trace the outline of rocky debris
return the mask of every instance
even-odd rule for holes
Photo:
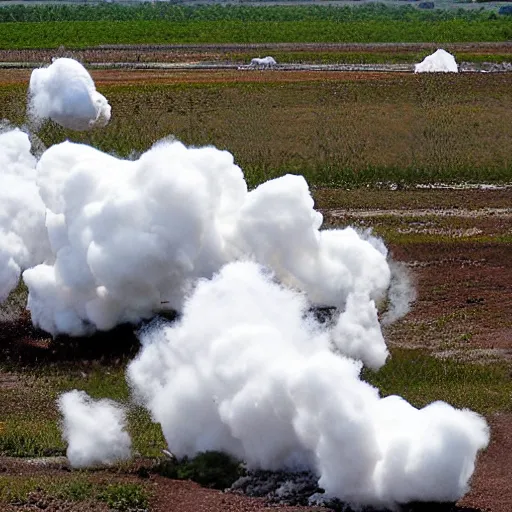
[[[310,504],[309,498],[314,495],[316,496],[324,492],[318,485],[318,478],[313,473],[306,471],[300,472],[270,471],[259,470],[248,472],[232,484],[228,491],[236,493],[242,493],[251,497],[260,497],[265,498],[268,503],[279,505],[304,506]]]

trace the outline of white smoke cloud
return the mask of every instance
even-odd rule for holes
[[[131,440],[129,435],[126,431],[126,415],[124,410],[117,404],[107,399],[93,400],[83,391],[72,390],[60,396],[58,403],[59,408],[63,417],[63,437],[68,444],[67,455],[71,466],[78,468],[88,467],[103,464],[110,464],[130,458],[131,454]]]
[[[10,292],[18,283],[21,271],[44,261],[50,254],[49,246],[44,223],[45,215],[45,207],[41,199],[35,182],[36,166],[36,160],[30,152],[31,146],[28,135],[17,129],[13,129],[0,133],[0,303],[6,299]]]
[[[410,311],[411,305],[416,299],[416,289],[413,284],[411,275],[408,268],[404,263],[391,260],[389,262],[391,273],[391,280],[388,292],[389,307],[382,317],[382,323],[385,325],[390,324],[403,317]]]
[[[438,49],[437,51],[427,57],[420,63],[415,65],[415,73],[432,72],[458,72],[458,67],[456,62],[454,56],[442,49]]]
[[[54,60],[49,67],[36,69],[32,72],[29,88],[29,114],[36,126],[46,119],[50,119],[66,128],[80,131],[105,126],[109,122],[111,115],[111,108],[105,97],[96,91],[95,85],[89,73],[79,62],[69,58],[59,58]]]
[[[43,154],[37,166],[37,182],[47,209],[46,224],[55,262],[43,264],[25,271],[24,279],[29,289],[28,306],[35,324],[53,335],[64,333],[77,336],[110,329],[122,322],[136,323],[164,309],[181,310],[185,298],[198,278],[209,278],[225,264],[238,259],[252,259],[271,268],[279,280],[289,286],[306,292],[312,304],[343,309],[349,297],[357,297],[357,307],[370,309],[372,322],[376,320],[373,302],[385,296],[391,277],[384,244],[366,233],[363,237],[352,229],[320,231],[323,216],[315,210],[308,186],[303,177],[289,175],[267,182],[248,193],[241,169],[234,164],[232,154],[211,147],[194,149],[175,141],[162,141],[135,161],[121,160],[87,146],[67,142],[52,147]],[[372,365],[382,365],[387,353],[380,339],[381,358]]]
[[[419,411],[399,397],[380,398],[377,390],[359,378],[361,363],[345,356],[360,353],[365,340],[372,347],[371,336],[381,336],[371,308],[362,311],[349,299],[344,319],[333,329],[350,340],[333,351],[331,327],[322,327],[307,313],[309,305],[306,296],[277,284],[271,275],[254,263],[238,262],[226,265],[211,281],[201,281],[185,304],[182,319],[174,325],[152,329],[142,335],[143,350],[128,368],[128,379],[136,395],[161,425],[170,450],[179,457],[207,450],[223,450],[247,462],[249,468],[278,469],[308,469],[314,471],[327,494],[356,505],[392,506],[411,501],[455,501],[467,491],[477,452],[487,446],[489,435],[485,420],[475,413],[457,410],[444,403],[435,403]]]
[[[207,450],[222,450],[247,461],[250,468],[313,470],[328,494],[357,505],[392,505],[413,501],[455,501],[467,491],[477,452],[488,444],[489,434],[485,420],[474,413],[437,402],[419,411],[399,397],[380,398],[378,390],[359,379],[363,362],[376,369],[383,365],[388,354],[380,328],[376,304],[387,296],[391,302],[387,322],[404,314],[412,297],[406,279],[389,264],[383,241],[352,229],[321,231],[322,215],[315,211],[307,184],[301,176],[283,176],[248,192],[243,176],[229,153],[212,148],[190,149],[177,142],[163,141],[135,161],[120,160],[92,148],[67,142],[46,150],[36,165],[27,136],[16,129],[0,137],[0,301],[12,290],[23,268],[33,322],[52,334],[82,335],[150,317],[165,307],[184,311],[181,320],[172,326],[156,327],[143,334],[141,353],[129,367],[128,377],[136,396],[161,424],[170,449],[180,457]],[[124,409],[108,400],[93,401],[83,392],[71,391],[57,401],[63,417],[63,435],[68,444],[68,458],[74,467],[113,463],[131,456]],[[46,69],[34,70],[30,86],[31,112],[37,119],[50,118],[68,128],[83,130],[108,123],[111,107],[95,89],[91,77],[81,65],[69,59],[59,59]],[[310,312],[311,305],[337,308],[330,322],[321,326]]]

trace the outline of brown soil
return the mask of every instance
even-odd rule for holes
[[[432,348],[438,355],[482,360],[511,359],[512,355],[512,263],[510,259],[510,248],[502,244],[467,243],[432,244],[411,244],[406,247],[391,247],[397,260],[408,261],[416,283],[418,297],[410,314],[404,319],[389,329],[389,340],[392,345],[423,347]]]
[[[407,262],[412,271],[418,289],[418,298],[411,313],[403,320],[388,330],[389,344],[429,347],[441,355],[492,360],[512,357],[512,263],[510,247],[499,243],[445,243],[392,244],[391,249],[396,259]],[[512,508],[512,487],[509,482],[512,469],[512,414],[498,414],[489,418],[492,435],[491,446],[479,458],[470,493],[459,503],[458,512],[510,512]],[[152,496],[150,510],[157,512],[226,512],[319,510],[312,508],[288,507],[269,507],[263,500],[202,488],[195,483],[171,480],[152,474],[147,482]],[[11,356],[26,365],[94,357],[106,349],[107,337],[94,344],[76,345],[70,350],[67,342],[52,345],[44,334],[33,331],[26,318],[8,329],[5,323],[0,330],[3,352],[8,349]],[[512,191],[435,191],[440,203],[456,206],[462,202],[476,210],[490,204],[497,208],[505,208],[511,199]],[[31,503],[22,507],[11,507],[8,512],[40,510],[77,512],[93,510],[94,504],[85,503],[78,508],[75,504],[48,498],[36,493]],[[0,460],[0,472],[24,476],[39,474],[59,476],[71,475],[63,465],[47,466],[14,463]],[[396,195],[384,191],[374,203],[377,207],[389,203],[395,206],[416,204],[414,192],[401,192]],[[122,357],[122,346],[126,341],[127,332],[121,329],[107,348],[114,357]],[[109,471],[96,473],[96,478],[113,478],[132,481],[138,477],[128,473],[113,475]],[[3,374],[0,383],[3,392],[17,384],[10,374]],[[510,231],[510,221],[498,227],[501,233]],[[325,191],[317,194],[317,202],[326,201]],[[487,220],[500,223],[499,215]],[[355,192],[350,201],[357,203]],[[433,506],[428,512],[437,512]]]
[[[512,414],[499,414],[490,419],[491,430],[492,434],[490,446],[480,457],[472,481],[472,489],[460,503],[461,506],[473,507],[484,512],[510,512],[512,508],[512,487],[511,483],[512,465]]]
[[[411,314],[386,331],[390,345],[429,347],[442,357],[461,357],[481,360],[512,359],[512,248],[498,241],[473,242],[470,237],[453,237],[449,240],[400,244],[391,244],[390,248],[396,260],[406,262],[412,272],[419,294]],[[363,193],[318,191],[315,198],[332,223],[342,224],[351,222],[350,215],[339,214],[339,207],[345,208],[344,195],[350,198],[350,208],[365,208],[371,218],[371,209],[432,208],[435,215],[440,205],[454,213],[445,217],[454,221],[461,218],[453,209],[478,210],[490,206],[497,209],[510,208],[512,204],[512,189],[504,191],[423,191],[416,193],[404,191],[375,193],[369,206]],[[96,357],[107,351],[112,358],[129,357],[136,348],[132,335],[122,329],[115,336],[98,337],[98,341],[85,344],[51,343],[47,335],[32,329],[27,317],[0,324],[0,362],[16,361],[25,366],[57,361],[70,361]],[[471,491],[460,503],[459,512],[510,512],[512,508],[512,414],[500,414],[489,418],[492,430],[492,440],[489,449],[480,456]],[[92,73],[97,84],[156,82],[168,83],[185,82],[337,80],[379,79],[386,78],[387,73],[321,72],[165,71],[132,71],[106,70]],[[175,481],[152,475],[148,481],[153,497],[150,510],[160,512],[238,512],[258,510],[315,510],[303,508],[268,507],[264,501],[202,488],[195,483]],[[38,474],[66,476],[68,469],[24,465],[0,460],[0,473],[26,475]],[[480,211],[470,220],[476,222],[479,215],[485,217],[485,223],[477,227],[492,236],[511,234],[510,216],[484,214]],[[8,511],[49,510],[75,512],[77,506],[35,494],[33,502],[20,508],[13,505]],[[0,70],[0,83],[26,84],[30,76],[30,70]],[[17,385],[16,378],[7,372],[0,375],[0,393],[7,393]],[[132,481],[138,477],[122,474],[115,477]],[[409,227],[421,232],[422,227],[409,222]],[[93,510],[87,503],[78,510]],[[414,79],[414,75],[403,75],[404,80]],[[125,351],[127,337],[130,350]],[[112,475],[99,472],[98,477]]]
[[[151,510],[157,512],[230,512],[277,511],[287,512],[312,511],[319,510],[319,508],[293,507],[267,507],[264,500],[231,493],[227,493],[203,488],[193,482],[189,482],[170,480],[163,477],[157,477],[152,480],[154,490]]]
[[[50,63],[53,57],[72,57],[85,63],[106,62],[159,62],[224,61],[234,55],[239,56],[248,53],[253,53],[256,57],[262,52],[281,52],[285,51],[297,53],[303,52],[340,53],[359,53],[363,52],[372,53],[399,54],[437,50],[436,44],[424,43],[398,44],[361,44],[287,43],[277,44],[249,44],[197,45],[192,44],[174,45],[117,45],[87,48],[82,50],[46,49],[0,50],[0,62],[29,62]],[[493,54],[505,54],[512,53],[512,45],[508,43],[461,43],[445,45],[445,50],[456,53],[468,53],[484,55]]]
[[[386,80],[397,73],[379,72],[319,71],[240,70],[151,70],[107,69],[109,70],[91,70],[91,75],[98,86],[118,84],[131,84],[154,83],[170,84],[175,83],[212,83],[235,82],[283,82],[339,80],[357,81],[362,80]],[[31,69],[0,69],[0,84],[21,84],[25,85],[30,81]],[[415,76],[411,73],[400,75],[405,79]]]
[[[512,188],[500,190],[411,190],[370,192],[367,199],[358,191],[351,192],[320,190],[316,193],[317,205],[322,209],[326,222],[336,227],[356,223],[364,227],[387,228],[406,235],[441,235],[436,241],[417,241],[400,244],[388,244],[395,259],[406,263],[409,268],[417,290],[417,299],[411,311],[405,318],[385,330],[389,345],[429,348],[442,357],[455,357],[481,361],[512,360],[512,251],[509,245],[499,241],[498,237],[512,235]],[[332,206],[347,203],[347,209],[341,210]],[[486,237],[487,242],[474,241],[474,237]]]
[[[93,473],[89,473],[90,482],[100,484],[125,483],[129,482],[143,485],[149,495],[149,512],[156,512],[333,512],[328,507],[311,507],[270,505],[261,498],[252,498],[236,493],[226,492],[205,488],[191,481],[174,480],[151,473],[138,476],[141,467],[151,467],[151,461],[138,461],[133,468],[123,472],[113,469],[97,470]],[[491,421],[494,437],[489,449],[480,457],[473,480],[472,490],[459,504],[448,509],[443,505],[404,510],[404,512],[509,512],[512,504],[512,490],[507,486],[508,472],[512,466],[511,454],[512,442],[511,428],[512,416],[495,416]],[[73,478],[73,473],[58,457],[42,464],[29,461],[0,457],[0,473],[22,479],[42,477],[49,481],[57,479],[63,481]],[[7,512],[25,512],[43,510],[50,512],[106,512],[110,509],[98,501],[82,501],[78,503],[48,496],[42,490],[30,493],[28,503],[10,505],[3,509]],[[502,446],[509,452],[504,456],[499,452]],[[497,505],[490,496],[499,496]],[[507,466],[503,465],[503,459],[507,460]]]

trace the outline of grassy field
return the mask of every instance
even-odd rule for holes
[[[62,45],[71,48],[78,48],[103,44],[160,44],[183,43],[261,43],[294,42],[435,42],[440,44],[452,42],[509,41],[512,37],[512,25],[509,20],[503,19],[480,21],[455,20],[435,21],[359,21],[347,22],[325,21],[205,21],[192,20],[187,22],[147,21],[35,22],[9,22],[1,24],[0,39],[0,49],[30,48],[57,48]]]
[[[9,6],[0,8],[0,48],[10,49],[23,48],[54,48],[64,45],[70,49],[103,44],[240,43],[307,42],[435,42],[440,44],[449,42],[508,41],[512,38],[512,26],[506,16],[499,16],[495,11],[475,10],[419,10],[412,6],[392,7],[377,4],[358,7],[296,6],[249,7],[245,6],[199,6],[191,7],[144,3],[137,6],[101,5],[92,7],[79,5],[23,6]]]
[[[252,6],[234,5],[175,5],[164,2],[155,4],[149,3],[140,3],[132,5],[122,5],[117,3],[89,5],[78,4],[68,5],[49,4],[4,6],[0,8],[0,22],[54,22],[77,21],[163,21],[180,23],[194,21],[238,21],[247,22],[330,21],[343,22],[366,21],[403,21],[407,22],[422,21],[434,22],[452,20],[459,20],[468,22],[494,20],[499,18],[495,10],[467,10],[463,9],[453,10],[436,9],[432,10],[421,10],[412,5],[392,6],[376,3],[357,6],[301,5]]]
[[[384,331],[391,348],[391,360],[378,372],[364,370],[363,379],[380,388],[382,395],[399,394],[418,408],[434,400],[445,400],[458,407],[468,407],[491,418],[512,413],[511,366],[506,339],[512,328],[509,311],[512,277],[509,254],[512,241],[509,216],[498,212],[510,207],[511,191],[432,191],[408,189],[408,185],[434,182],[512,182],[512,115],[512,77],[508,74],[415,75],[379,74],[367,79],[356,74],[308,75],[308,80],[293,79],[291,75],[255,72],[251,75],[212,73],[202,82],[180,74],[164,73],[162,83],[125,83],[122,73],[94,75],[99,88],[112,105],[113,119],[106,128],[80,135],[47,123],[38,135],[45,147],[67,139],[87,143],[120,156],[133,158],[163,137],[172,135],[190,145],[212,144],[232,152],[251,186],[288,172],[305,174],[328,226],[355,225],[362,229],[371,228],[385,240],[396,259],[407,262],[414,271],[419,296],[411,315]],[[78,388],[96,398],[109,397],[126,405],[135,455],[158,462],[166,445],[161,430],[143,409],[132,403],[123,372],[139,347],[132,332],[122,331],[89,340],[52,340],[31,330],[23,309],[26,290],[21,286],[0,311],[0,456],[32,457],[65,455],[66,447],[60,432],[60,419],[55,400],[63,391]],[[146,510],[155,492],[154,481],[136,477],[137,467],[120,465],[105,473],[56,471],[47,475],[20,474],[8,467],[0,477],[0,507],[10,512],[25,507],[48,508],[48,499],[72,505],[71,511]],[[0,117],[20,126],[27,122],[25,111],[27,84],[8,77],[0,84]],[[194,469],[186,465],[168,470],[171,477],[198,479]],[[398,191],[389,191],[388,182],[398,184]],[[439,209],[460,212],[441,216]]]
[[[349,187],[386,182],[404,183],[459,182],[509,182],[512,178],[512,156],[509,150],[512,137],[512,117],[503,114],[512,109],[512,77],[508,74],[468,74],[456,76],[380,75],[371,81],[352,78],[306,82],[272,81],[238,82],[235,77],[222,83],[180,83],[133,85],[112,85],[99,88],[112,104],[113,119],[105,129],[83,134],[68,132],[52,124],[45,126],[38,135],[46,146],[66,139],[91,143],[99,148],[125,157],[145,150],[161,138],[173,135],[187,144],[198,145],[212,144],[232,152],[251,186],[289,172],[303,174],[312,186],[338,186]],[[26,86],[7,85],[0,88],[0,118],[6,118],[18,125],[25,123]],[[264,75],[253,74],[255,80]]]
[[[96,398],[108,397],[126,402],[128,392],[124,379],[124,368],[120,365],[93,364],[93,368],[85,368],[79,363],[70,368],[58,368],[42,371],[35,368],[29,371],[19,368],[11,370],[23,383],[10,400],[3,396],[1,402],[3,414],[3,431],[0,435],[0,455],[23,457],[33,457],[65,454],[65,446],[61,438],[58,415],[55,404],[56,395],[68,389],[83,389]],[[499,411],[512,411],[509,399],[512,387],[509,375],[510,368],[507,364],[483,366],[477,363],[442,361],[422,351],[397,349],[387,365],[378,372],[365,372],[365,379],[380,388],[383,395],[398,394],[417,406],[423,406],[435,400],[446,400],[458,407],[467,407],[482,413],[489,414]],[[129,429],[137,454],[147,457],[158,457],[166,445],[158,425],[152,423],[146,413],[134,408],[129,416]],[[24,413],[18,409],[22,404],[30,413]],[[5,371],[5,367],[0,364],[0,371]],[[76,374],[70,378],[69,373]],[[119,393],[120,386],[124,391]]]

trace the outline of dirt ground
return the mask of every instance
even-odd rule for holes
[[[406,263],[412,274],[418,297],[407,317],[385,332],[390,346],[427,347],[441,357],[455,357],[481,361],[512,361],[512,247],[499,239],[512,234],[512,189],[452,191],[448,189],[413,193],[384,191],[372,198],[370,206],[363,195],[353,200],[348,210],[339,210],[345,203],[345,191],[317,191],[316,199],[328,222],[334,225],[345,225],[354,222],[354,207],[370,226],[379,223],[379,217],[399,219],[397,229],[407,230],[403,234],[430,235],[430,239],[389,243],[394,259]],[[512,512],[512,414],[503,413],[489,417],[492,434],[491,445],[479,458],[470,491],[454,510],[461,512]],[[158,71],[103,70],[91,72],[97,85],[145,83],[253,81],[379,80],[387,77],[387,73],[273,71],[269,72],[221,71]],[[149,482],[153,497],[149,507],[152,512],[248,512],[257,510],[312,511],[319,508],[270,507],[262,500],[202,488],[195,483],[172,480],[152,475]],[[0,321],[0,360],[19,360],[29,364],[93,357],[105,349],[105,337],[86,346],[91,353],[76,352],[73,346],[52,344],[47,336],[32,329],[28,315],[13,321]],[[24,476],[42,474],[60,476],[70,473],[66,468],[41,466],[0,458],[0,474]],[[78,507],[36,496],[29,505],[11,507],[7,512],[50,511],[104,511],[96,505]],[[247,51],[243,48],[185,52],[181,49],[149,49],[143,58],[197,58],[206,56],[214,59],[226,51]],[[121,51],[109,49],[83,54],[80,58],[91,61],[132,60],[138,51],[129,48]],[[0,61],[50,61],[54,51],[0,52]],[[30,69],[1,69],[0,84],[26,84],[30,77]],[[459,51],[503,53],[512,51],[510,44],[500,45],[460,46]],[[126,356],[126,348],[109,339],[111,358]],[[138,476],[97,472],[99,477],[137,481]],[[0,375],[0,393],[8,392],[16,383]],[[404,81],[414,79],[414,74],[403,74]],[[374,45],[379,52],[386,51],[386,45]],[[131,354],[136,350],[136,340],[132,339]],[[354,51],[367,50],[354,44]],[[313,49],[327,51],[331,46]],[[418,209],[426,209],[426,214],[419,214]],[[433,219],[442,219],[439,225]],[[436,512],[436,507],[427,510]]]
[[[330,80],[334,81],[349,80],[353,81],[384,80],[397,73],[379,72],[333,71],[290,71],[268,70],[195,70],[191,71],[185,70],[141,70],[119,69],[106,69],[104,70],[94,70],[90,73],[98,87],[116,84],[148,84],[200,83],[249,82],[285,82],[318,81]],[[0,69],[0,85],[25,85],[30,81],[31,69]],[[413,73],[400,73],[404,79],[415,78]]]
[[[109,62],[158,62],[225,61],[232,56],[242,56],[248,53],[252,53],[256,56],[271,52],[318,53],[331,53],[346,54],[363,52],[372,53],[400,54],[434,51],[438,48],[434,43],[375,44],[358,44],[342,43],[336,44],[314,43],[280,43],[276,44],[248,44],[196,45],[192,44],[170,45],[130,45],[97,47],[80,50],[69,50],[64,48],[54,49],[36,49],[0,50],[0,62],[33,62],[50,63],[53,57],[72,57],[86,63]],[[512,43],[456,43],[444,45],[445,50],[456,53],[470,53],[476,55],[507,54],[512,52]]]
[[[482,233],[490,237],[490,242],[472,242],[470,238],[417,243],[389,244],[394,258],[408,264],[419,296],[408,316],[386,332],[389,345],[428,347],[442,357],[461,357],[484,361],[509,360],[512,356],[512,248],[491,238],[512,233],[512,189],[500,190],[446,190],[403,192],[386,191],[355,195],[342,191],[317,191],[316,199],[324,214],[332,223],[349,224],[357,214],[351,209],[342,210],[325,205],[349,203],[359,207],[360,216],[375,221],[383,211],[392,214],[420,233],[423,227],[414,208],[423,207],[424,216],[448,218],[450,223],[461,217],[468,217],[473,223],[483,218],[485,223]],[[488,417],[492,433],[491,445],[479,458],[470,491],[454,510],[461,512],[510,512],[512,508],[512,414],[501,413]],[[153,496],[149,510],[159,512],[248,512],[257,510],[312,511],[319,508],[269,507],[263,500],[202,488],[195,483],[171,480],[152,474],[147,482]],[[23,360],[25,364],[93,357],[105,348],[105,337],[87,346],[90,354],[76,352],[66,344],[55,347],[43,333],[35,332],[30,325],[29,318],[25,316],[14,323],[3,323],[0,332],[0,356]],[[0,460],[0,473],[23,476],[36,474],[57,475],[68,474],[68,470],[61,467],[38,466],[5,458]],[[78,509],[71,504],[47,499],[36,494],[30,504],[13,508],[8,512],[36,510],[61,511],[89,510],[87,503]],[[128,474],[120,475],[98,472],[97,478],[137,480],[137,476]],[[121,356],[125,349],[110,340],[109,349],[113,358]],[[4,381],[1,386],[4,393],[17,383]],[[448,312],[450,316],[443,322],[438,321]],[[436,512],[438,507],[429,507],[429,511]],[[125,340],[126,333],[116,333]],[[367,205],[369,198],[375,208]],[[420,324],[429,328],[416,329]],[[445,208],[436,208],[436,203]],[[450,215],[446,215],[448,205]]]

